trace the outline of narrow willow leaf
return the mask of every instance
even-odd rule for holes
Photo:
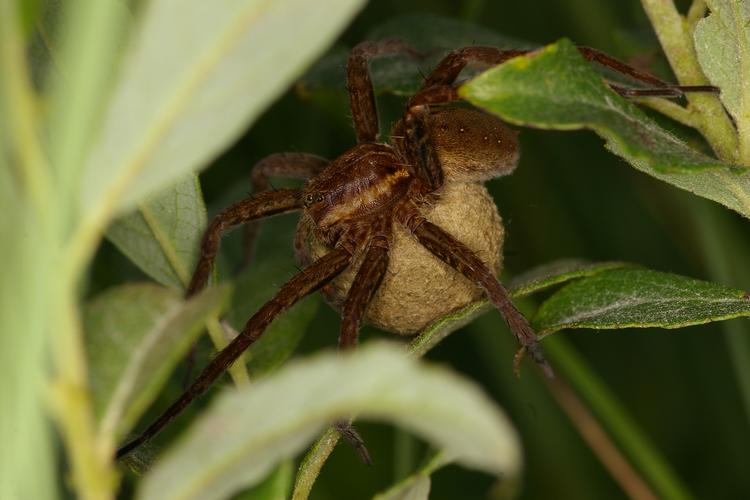
[[[518,276],[511,281],[508,289],[512,298],[521,298],[571,280],[594,275],[608,270],[631,266],[633,265],[621,262],[610,262],[592,263],[581,260],[567,259],[549,263],[530,270]],[[482,299],[436,321],[417,335],[410,345],[409,352],[416,356],[421,356],[450,334],[469,323],[492,308],[488,300]]]
[[[461,87],[460,94],[470,102],[491,112],[512,123],[551,129],[570,130],[584,128],[591,128],[607,140],[607,147],[643,172],[704,197],[718,202],[750,218],[750,173],[741,174],[737,168],[697,152],[656,124],[632,103],[618,96],[605,85],[601,78],[581,56],[569,41],[563,40],[533,54],[517,58],[484,73]]]
[[[710,15],[703,19],[698,23],[694,32],[695,46],[699,62],[704,72],[711,82],[721,89],[720,99],[737,124],[740,137],[740,148],[750,148],[750,138],[746,136],[750,131],[750,24],[750,0],[708,0],[706,3],[711,11]]]
[[[258,482],[276,463],[299,452],[332,420],[356,413],[363,417],[389,420],[412,430],[440,448],[444,448],[464,465],[490,473],[513,477],[519,472],[521,459],[518,438],[506,417],[475,385],[443,368],[430,366],[405,357],[400,349],[384,345],[371,345],[345,356],[328,352],[305,361],[290,364],[251,387],[225,392],[193,426],[185,437],[158,462],[144,480],[138,496],[141,500],[198,499],[206,500],[224,498],[243,487]]]
[[[636,105],[620,97],[605,84],[601,77],[581,55],[570,41],[564,39],[529,55],[515,58],[480,75],[461,87],[460,95],[473,104],[489,111],[512,123],[552,129],[568,130],[590,128],[606,139],[611,148],[627,160],[641,159],[658,172],[688,172],[706,169],[725,169],[731,166],[694,150],[649,119]]]
[[[619,269],[604,272],[569,284],[556,293],[540,307],[534,321],[539,333],[543,335],[566,328],[616,329],[638,327],[678,328],[750,315],[750,293],[709,282],[701,281],[677,275],[647,270],[629,269]]]
[[[425,57],[421,62],[407,56],[394,55],[377,59],[371,63],[372,81],[377,93],[390,92],[394,94],[407,96],[413,94],[423,82],[423,72],[432,68],[448,51],[461,47],[476,45],[484,45],[508,48],[528,48],[529,44],[513,38],[501,35],[482,26],[464,21],[432,15],[412,14],[394,18],[371,30],[363,39],[368,40],[380,40],[398,37],[423,53]],[[301,92],[306,93],[322,90],[345,90],[346,73],[345,69],[349,50],[344,48],[338,48],[322,58],[300,81],[298,88]]]
[[[449,456],[444,452],[439,452],[434,454],[430,460],[423,466],[413,474],[398,483],[384,492],[374,496],[372,500],[428,500],[431,486],[430,476],[436,471],[451,462]]]
[[[49,221],[39,216],[33,204],[24,195],[24,187],[16,173],[21,167],[18,154],[11,154],[12,131],[0,125],[0,214],[0,233],[5,241],[0,246],[0,260],[3,264],[3,276],[0,282],[0,369],[0,438],[4,451],[0,455],[0,498],[52,500],[59,497],[54,433],[49,422],[49,382],[46,376],[49,368],[49,336],[55,332],[50,315],[50,280],[54,279],[55,245]],[[0,82],[0,114],[5,118],[7,91]],[[0,28],[0,44],[8,42]]]
[[[132,37],[96,143],[86,165],[83,178],[81,204],[83,214],[93,211],[91,217],[105,217],[113,210],[122,212],[133,208],[146,196],[204,165],[238,136],[333,39],[363,4],[364,0],[330,0],[315,2],[307,0],[218,0],[208,3],[201,0],[154,0],[145,7],[139,29]]]
[[[597,274],[608,270],[626,267],[630,267],[634,265],[623,262],[602,262],[594,263],[578,259],[564,259],[555,261],[536,267],[513,278],[508,284],[509,291],[514,298],[524,297],[571,280]]]
[[[280,366],[294,351],[315,315],[320,303],[320,297],[316,294],[302,300],[272,322],[262,337],[249,348],[245,356],[248,370],[254,378]],[[253,265],[236,280],[232,304],[226,320],[239,332],[249,318],[267,301],[273,297],[282,283],[288,279],[290,266],[284,259],[277,258],[263,261],[257,265]]]
[[[124,285],[107,291],[88,304],[84,311],[84,321],[90,366],[91,385],[95,407],[100,423],[100,434],[109,439],[119,439],[133,426],[139,417],[156,396],[177,363],[183,358],[202,328],[207,318],[219,314],[229,303],[230,290],[227,286],[213,288],[184,303],[178,291],[151,284],[143,283]]]
[[[105,234],[122,252],[143,271],[161,284],[182,289],[186,288],[198,257],[201,236],[206,225],[206,209],[197,177],[191,173],[188,177],[171,187],[156,194],[139,203],[137,210],[114,221]]]

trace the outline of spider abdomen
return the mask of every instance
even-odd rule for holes
[[[416,241],[412,235],[394,220],[388,271],[366,312],[366,321],[382,329],[404,335],[415,334],[436,320],[481,298],[484,292],[475,284],[436,257]],[[445,185],[431,203],[423,206],[422,211],[425,217],[445,230],[477,254],[497,276],[502,265],[503,227],[495,204],[484,186],[478,183],[455,183]],[[342,303],[360,265],[356,261],[327,288],[328,300],[336,307]],[[314,236],[311,246],[313,259],[328,253],[330,248]]]

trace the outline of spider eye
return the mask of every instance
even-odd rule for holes
[[[318,193],[315,198],[315,201],[318,202],[322,202],[324,199],[323,195],[319,193]]]
[[[305,204],[309,205],[313,203],[314,199],[313,195],[311,194],[307,194],[305,198]]]

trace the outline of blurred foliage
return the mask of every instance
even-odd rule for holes
[[[746,219],[637,171],[603,148],[601,139],[589,132],[522,130],[522,160],[514,175],[488,184],[507,224],[506,274],[512,276],[549,261],[570,257],[594,261],[628,261],[652,269],[723,282],[714,272],[715,262],[728,257],[721,253],[750,243]],[[742,401],[721,325],[715,323],[676,332],[653,329],[614,332],[572,331],[563,333],[619,399],[697,498],[737,498],[750,489],[750,477],[744,472],[750,460],[750,420]],[[528,371],[519,382],[512,375],[513,340],[493,312],[471,323],[428,354],[477,380],[508,412],[521,434],[527,459],[520,499],[616,499],[624,496],[558,408],[538,379]],[[495,32],[537,45],[565,37],[660,71],[667,67],[659,57],[658,46],[638,2],[583,0],[540,0],[536,2],[510,2],[427,0],[377,0],[362,11],[340,40],[340,47],[352,47],[374,29],[402,14],[427,14],[474,21]],[[312,100],[291,90],[272,106],[236,144],[200,176],[210,215],[249,189],[249,168],[260,158],[279,151],[306,151],[333,158],[355,143],[341,81],[341,92]],[[392,464],[396,461],[393,428],[371,423],[358,425],[373,457],[376,467],[363,467],[349,447],[340,445],[324,468],[311,499],[365,498],[384,490],[395,481]],[[431,499],[484,498],[491,487],[492,478],[449,465],[433,475]],[[145,278],[109,243],[101,245],[90,278],[89,293],[125,281]],[[259,244],[257,267],[282,253],[287,274],[294,272],[289,218],[285,216],[266,223]],[[339,321],[336,312],[321,307],[296,353],[309,353],[335,344]],[[695,230],[704,212],[714,218],[712,241],[730,241],[735,246],[707,249],[702,240],[710,233]],[[385,125],[400,113],[403,100],[386,94],[378,99]],[[156,406],[164,407],[180,389],[175,376]],[[235,233],[226,244],[230,268],[239,243]],[[178,433],[189,419],[183,418],[158,441],[163,442]],[[735,275],[729,285],[750,289],[746,276]],[[366,327],[363,339],[386,335]],[[281,284],[277,280],[254,285],[270,289]]]

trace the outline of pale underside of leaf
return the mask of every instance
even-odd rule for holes
[[[152,470],[143,483],[138,497],[142,500],[159,499],[222,499],[240,488],[259,481],[279,460],[296,454],[329,422],[355,413],[367,418],[385,419],[412,430],[440,448],[445,448],[464,465],[494,474],[517,475],[520,464],[520,450],[517,436],[504,415],[471,383],[441,368],[425,366],[404,356],[402,351],[390,346],[377,345],[365,347],[347,356],[326,353],[304,362],[292,363],[252,387],[226,393],[197,421],[187,434]]]
[[[271,1],[223,0],[207,3],[198,1],[156,0],[146,7],[142,24],[134,35],[120,72],[120,84],[115,88],[100,134],[87,163],[83,181],[82,210],[122,211],[132,208],[147,195],[203,165],[239,134],[333,38],[362,4],[362,0],[329,0],[323,3],[300,0]]]
[[[88,340],[94,401],[100,418],[100,433],[108,441],[119,438],[133,426],[138,418],[156,396],[174,366],[184,355],[199,333],[206,318],[219,313],[228,303],[230,292],[229,287],[216,287],[186,302],[173,290],[150,284],[130,284],[107,291],[86,307],[86,332]]]
[[[186,288],[197,259],[200,246],[200,239],[206,224],[206,211],[197,177],[191,174],[185,179],[139,203],[138,208],[135,212],[115,220],[108,229],[106,235],[128,258],[147,274],[162,284],[182,289]]]
[[[711,13],[697,24],[694,34],[696,52],[702,69],[711,82],[721,89],[720,99],[734,119],[738,129],[740,142],[741,158],[750,160],[750,28],[748,21],[750,17],[750,3],[746,0],[707,0],[707,4]]]

